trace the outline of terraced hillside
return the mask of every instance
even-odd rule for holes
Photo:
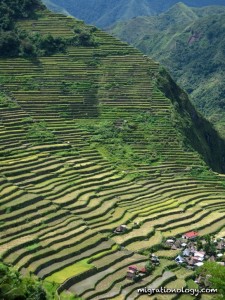
[[[195,106],[205,117],[213,122],[223,136],[223,120],[224,108],[223,104],[224,98],[224,54],[223,49],[225,44],[223,31],[225,19],[225,6],[210,6],[199,8],[192,8],[187,6],[180,2],[175,5],[165,12],[156,16],[134,18],[127,21],[119,22],[111,28],[110,33],[120,39],[129,43],[165,66],[180,86],[188,92],[190,99]]]
[[[57,283],[59,293],[66,289],[84,299],[144,299],[148,297],[137,293],[137,288],[144,286],[160,286],[181,283],[186,285],[185,281],[191,274],[180,274],[175,263],[167,258],[162,259],[160,266],[140,283],[134,283],[126,279],[126,268],[133,263],[143,267],[148,259],[142,250],[152,248],[160,244],[163,238],[180,234],[190,229],[198,229],[200,233],[213,233],[225,227],[225,193],[223,176],[211,171],[202,157],[212,165],[216,160],[215,169],[224,171],[222,147],[223,143],[211,128],[206,134],[204,126],[210,126],[195,111],[182,91],[168,79],[158,64],[143,56],[136,50],[101,31],[93,30],[98,45],[94,47],[69,47],[66,53],[32,59],[16,58],[0,59],[0,79],[1,83],[0,106],[0,134],[1,140],[0,177],[1,185],[0,254],[4,262],[17,266],[22,273],[32,272],[45,280]],[[64,37],[73,36],[75,26],[86,28],[84,24],[71,18],[42,11],[38,19],[21,21],[18,26],[27,30]],[[127,234],[119,235],[113,234],[114,228],[125,223],[128,228]],[[213,149],[212,138],[218,149],[215,157],[210,159]],[[194,148],[200,149],[200,155]]]

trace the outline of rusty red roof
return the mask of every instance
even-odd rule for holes
[[[191,231],[184,234],[184,236],[188,237],[186,238],[190,238],[197,237],[199,235],[198,232],[194,231]]]
[[[137,266],[133,265],[132,265],[127,268],[133,270],[138,270]]]

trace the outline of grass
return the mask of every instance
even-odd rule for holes
[[[95,267],[94,266],[88,263],[89,259],[85,259],[70,266],[65,268],[66,269],[61,270],[46,278],[47,281],[54,282],[61,284],[69,278],[75,276],[91,269]]]
[[[29,140],[35,145],[43,144],[44,143],[48,142],[52,142],[56,140],[56,139],[53,133],[47,129],[47,124],[44,122],[40,122],[38,123],[31,123],[27,128],[27,138],[28,142]]]
[[[43,286],[48,295],[48,299],[54,300],[58,300],[59,298],[57,295],[57,290],[59,286],[59,284],[52,282],[50,282],[46,280],[43,281]],[[83,300],[83,299],[78,297],[75,295],[74,295],[68,291],[65,291],[60,294],[60,299],[63,300]]]
[[[4,93],[5,92],[0,91],[0,105],[2,106],[10,109],[17,108],[19,107],[18,103],[15,101],[14,101]]]
[[[116,252],[117,249],[118,251],[119,246],[117,245],[113,245],[112,249],[110,250],[104,251],[97,254],[89,258],[88,262],[91,263],[95,264],[94,263],[94,261],[101,258],[105,256],[105,254],[110,254]]]
[[[170,259],[175,259],[177,255],[179,255],[181,251],[179,250],[158,250],[160,251],[156,251],[155,254],[160,257]]]
[[[145,250],[145,248],[147,252],[152,248],[160,244],[162,240],[162,237],[161,232],[157,231],[153,234],[154,235],[147,240],[148,241],[144,240],[139,240],[138,242],[138,234],[136,239],[137,241],[129,243],[126,247],[131,251],[141,251],[141,252]]]
[[[36,249],[40,247],[41,246],[37,243],[34,244],[26,247],[27,249],[27,250],[31,251]]]
[[[193,281],[195,280],[190,279],[188,280],[187,281],[187,288],[192,289],[198,289],[198,285]]]

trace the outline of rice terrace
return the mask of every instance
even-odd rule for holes
[[[51,12],[40,4],[29,16],[16,19],[16,33],[20,40],[19,52],[0,56],[0,239],[0,274],[6,274],[6,270],[14,270],[21,282],[23,277],[39,283],[47,292],[40,297],[24,295],[24,288],[11,290],[9,281],[0,276],[0,299],[113,299],[117,300],[150,299],[196,299],[192,294],[163,294],[151,295],[136,292],[142,288],[187,288],[212,287],[196,270],[206,262],[217,262],[218,267],[224,267],[225,238],[225,142],[211,125],[198,113],[190,102],[186,93],[180,89],[161,65],[127,44],[94,27],[74,18]],[[198,299],[214,299],[214,294],[201,294]],[[55,43],[56,49],[48,48]]]

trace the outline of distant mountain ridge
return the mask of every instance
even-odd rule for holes
[[[225,39],[224,35],[225,21],[225,7],[221,6],[214,6],[198,8],[191,8],[179,2],[168,10],[168,11],[157,16],[134,18],[128,21],[117,23],[110,31],[112,34],[129,43],[160,62],[167,67],[174,78],[189,94],[193,102],[200,111],[220,128],[222,126],[224,132],[223,118],[225,110],[225,63]]]
[[[59,11],[59,6],[65,10],[70,14],[79,19],[83,20],[89,24],[93,24],[101,28],[106,28],[110,26],[118,21],[131,19],[131,18],[139,16],[146,16],[155,15],[164,12],[172,6],[181,1],[173,0],[106,0],[61,0],[43,0],[44,3],[51,9],[55,10],[53,5],[56,5],[56,10]],[[203,0],[199,1],[193,0],[182,0],[186,5],[196,7],[200,7],[210,5],[225,5],[225,0]]]
[[[43,3],[47,6],[48,6],[49,9],[55,12],[60,13],[67,15],[70,15],[69,12],[62,7],[59,6],[52,1],[50,0],[43,0]]]

